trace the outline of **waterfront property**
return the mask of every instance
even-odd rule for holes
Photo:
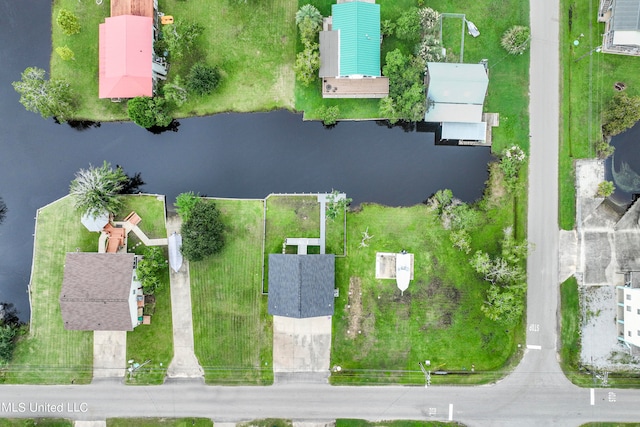
[[[319,34],[320,44],[320,68],[319,75],[322,80],[322,97],[327,98],[383,98],[389,94],[389,79],[381,76],[380,55],[381,42],[380,29],[380,5],[376,4],[374,0],[362,1],[346,1],[342,0],[332,6],[332,15],[323,20],[323,30]]]
[[[605,22],[605,29],[602,40],[602,52],[626,55],[640,56],[640,0],[600,0],[600,4],[598,12],[598,22]]]

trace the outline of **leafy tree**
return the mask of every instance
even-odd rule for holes
[[[465,229],[453,230],[450,235],[450,239],[454,247],[468,255],[471,251],[471,247],[470,243],[471,239],[469,234]]]
[[[95,216],[99,215],[105,211],[110,212],[114,212],[118,211],[122,204],[119,194],[127,180],[127,176],[121,168],[112,169],[109,163],[105,161],[102,166],[98,167],[90,166],[89,169],[81,169],[75,174],[75,178],[70,185],[70,193],[74,200],[76,209],[84,213]]]
[[[505,31],[502,37],[501,42],[502,47],[511,55],[521,54],[528,49],[530,41],[530,31],[529,27],[516,25]]]
[[[421,7],[418,11],[418,15],[420,19],[420,23],[423,31],[425,33],[431,34],[435,32],[436,27],[439,22],[440,18],[440,13],[432,8],[426,7]]]
[[[166,102],[163,98],[159,97],[152,98],[148,97],[137,97],[129,100],[127,106],[129,118],[138,125],[147,129],[155,126],[166,127],[171,123],[172,119],[171,115],[169,114]]]
[[[397,19],[396,24],[395,33],[397,38],[412,43],[416,43],[420,40],[422,31],[421,20],[417,7],[411,7],[402,13],[402,15]]]
[[[219,85],[221,77],[219,69],[208,65],[204,63],[197,63],[191,68],[187,77],[186,86],[189,91],[201,95],[206,95],[212,93]]]
[[[67,61],[71,60],[75,60],[75,56],[73,51],[67,46],[65,45],[66,46],[56,47],[55,49],[56,53],[60,56],[62,60]]]
[[[142,260],[138,261],[136,273],[142,285],[144,294],[150,295],[160,288],[161,282],[161,274],[167,269],[167,263],[163,252],[161,248],[156,246],[150,246],[144,248]]]
[[[177,213],[181,218],[183,222],[188,220],[191,212],[193,208],[201,199],[199,195],[191,191],[182,193],[177,196],[175,204]]]
[[[496,285],[491,285],[487,292],[487,298],[484,304],[480,307],[484,314],[490,319],[508,325],[515,324],[521,317],[524,311],[524,288],[520,287],[502,288]]]
[[[513,192],[517,187],[519,180],[519,173],[522,167],[525,162],[526,156],[523,150],[519,147],[514,145],[504,150],[501,157],[499,165],[502,172],[503,172],[506,189]]]
[[[164,96],[167,101],[172,102],[179,107],[183,105],[188,99],[188,92],[179,75],[176,75],[171,83],[167,83],[163,86],[163,90]]]
[[[381,34],[386,37],[387,36],[392,36],[395,30],[396,26],[395,22],[392,21],[388,19],[386,20],[381,21]]]
[[[190,22],[186,22],[181,19],[176,19],[174,23],[163,26],[163,39],[165,42],[170,55],[172,59],[179,59],[186,53],[191,51],[197,38],[202,34],[204,27],[198,23]]]
[[[614,136],[632,127],[640,118],[640,97],[631,97],[625,92],[617,92],[609,103],[603,114],[603,133],[608,136]]]
[[[425,62],[442,62],[444,59],[439,39],[432,35],[428,35],[424,37],[418,46],[417,52],[417,56]]]
[[[326,218],[330,220],[335,220],[340,213],[345,211],[346,209],[352,201],[352,199],[345,197],[340,199],[336,199],[341,192],[334,190],[327,196],[326,211]]]
[[[389,97],[391,101],[383,100],[380,105],[380,111],[383,116],[388,118],[393,123],[398,120],[416,121],[423,120],[426,109],[426,100],[424,92],[423,79],[423,72],[424,64],[411,55],[404,55],[398,48],[386,54],[386,62],[383,68],[383,74],[389,78]]]
[[[60,122],[65,122],[74,114],[76,107],[76,103],[74,98],[74,94],[70,86],[66,81],[54,79],[45,80],[45,70],[35,67],[28,67],[22,74],[21,81],[11,83],[15,90],[21,95],[20,100],[27,110],[38,113],[44,118],[54,117]]]
[[[315,25],[319,28],[322,28],[323,17],[319,11],[316,7],[310,4],[306,4],[301,7],[296,13],[295,19],[298,26],[307,18]]]
[[[437,212],[438,215],[442,215],[445,211],[448,206],[453,202],[453,192],[449,189],[445,189],[436,191],[426,202],[427,205]]]
[[[610,196],[614,193],[615,189],[614,183],[611,181],[603,181],[598,184],[598,187],[596,195],[599,197],[601,197],[605,198]]]
[[[318,110],[318,114],[324,125],[324,126],[328,127],[332,126],[336,124],[340,114],[339,106],[335,105],[336,106],[327,106],[322,105]]]
[[[319,48],[317,43],[311,43],[305,46],[305,49],[297,54],[294,70],[297,78],[304,86],[307,86],[317,79],[317,72],[320,66]]]
[[[316,41],[316,37],[321,29],[321,25],[317,25],[309,16],[305,16],[303,20],[298,25],[299,32],[301,40],[305,46]]]
[[[81,30],[81,26],[78,17],[72,12],[66,9],[61,9],[58,14],[56,21],[62,32],[66,35],[73,35],[79,33]]]
[[[182,224],[181,233],[183,237],[182,248],[181,250],[184,256],[190,261],[199,261],[207,257],[220,251],[224,245],[223,223],[220,218],[220,213],[216,206],[213,202],[200,200],[192,208],[188,219]]]

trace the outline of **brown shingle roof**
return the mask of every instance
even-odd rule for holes
[[[111,16],[128,15],[143,16],[153,18],[154,16],[154,0],[111,0]]]
[[[65,329],[72,330],[104,330],[113,331],[133,329],[129,305],[129,295],[131,288],[134,259],[134,254],[125,253],[119,254],[91,253],[68,253],[66,257],[64,275],[60,300],[60,305]]]

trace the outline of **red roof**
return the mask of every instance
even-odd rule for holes
[[[105,23],[99,25],[99,98],[131,98],[139,96],[153,96],[152,61],[153,29],[153,22],[152,18],[128,15],[119,16],[106,18]]]

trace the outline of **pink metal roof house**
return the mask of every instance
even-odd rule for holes
[[[99,98],[131,98],[139,96],[153,96],[153,74],[152,70],[153,54],[153,19],[148,17],[128,15],[122,15],[106,18],[105,23],[99,25]]]

